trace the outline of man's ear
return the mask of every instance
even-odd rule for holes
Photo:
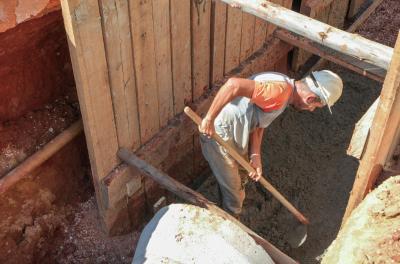
[[[311,94],[308,95],[306,99],[306,103],[309,104],[314,103],[316,98],[317,98],[317,96],[311,93]]]

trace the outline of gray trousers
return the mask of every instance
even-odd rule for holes
[[[215,140],[207,138],[206,136],[200,135],[200,141],[203,155],[208,162],[213,173],[219,185],[220,190],[222,194],[222,201],[223,209],[235,215],[240,214],[245,196],[244,186],[247,181],[247,176],[240,177],[244,174],[239,169],[240,165],[226,152],[225,148],[219,145]],[[234,142],[227,142],[232,144]]]

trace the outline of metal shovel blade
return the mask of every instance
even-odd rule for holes
[[[307,225],[299,224],[298,222],[297,226],[290,230],[293,230],[287,233],[287,241],[291,247],[292,248],[298,248],[303,245],[307,238]]]

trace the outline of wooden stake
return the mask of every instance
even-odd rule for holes
[[[201,194],[182,184],[163,172],[157,169],[139,158],[130,151],[126,149],[120,149],[118,152],[118,156],[129,165],[140,170],[163,187],[170,191],[179,197],[197,206],[207,209],[215,214],[220,216],[233,222],[252,237],[259,245],[263,247],[276,263],[289,263],[298,263],[278,249],[268,241],[263,238],[237,220],[235,218],[224,211],[211,202]]]
[[[370,133],[370,129],[372,125],[373,120],[379,101],[379,96],[368,110],[356,124],[352,137],[351,141],[347,150],[347,155],[352,156],[360,160],[362,157],[368,137]]]
[[[391,145],[397,143],[397,138],[400,120],[400,34],[397,39],[393,57],[381,92],[380,99],[376,113],[374,117],[369,140],[364,156],[361,161],[346,210],[343,220],[342,225],[350,215],[353,210],[363,199],[373,186],[387,160],[390,155]]]
[[[348,16],[350,18],[354,17],[358,12],[363,4],[366,0],[351,0],[349,7]]]

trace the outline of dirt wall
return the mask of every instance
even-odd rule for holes
[[[32,1],[30,0],[26,1],[10,0],[5,1],[0,1],[0,33],[8,30],[26,21],[36,18],[38,18],[53,11],[60,9],[60,0],[38,0]]]
[[[340,231],[338,236],[328,249],[322,261],[322,264],[361,263],[400,263],[400,175],[387,180],[376,189],[367,195],[360,205],[354,210]]]
[[[73,215],[73,207],[74,203],[86,201],[92,192],[88,174],[89,170],[85,142],[82,134],[50,159],[30,174],[28,178],[19,182],[11,189],[0,195],[0,263],[35,263],[39,260],[48,258],[47,253],[55,236],[59,236],[62,229]]]
[[[0,34],[0,121],[10,120],[16,118],[25,114],[29,111],[35,110],[58,97],[74,91],[74,81],[67,43],[61,12],[62,11],[55,11],[38,18],[33,19],[22,23]]]

